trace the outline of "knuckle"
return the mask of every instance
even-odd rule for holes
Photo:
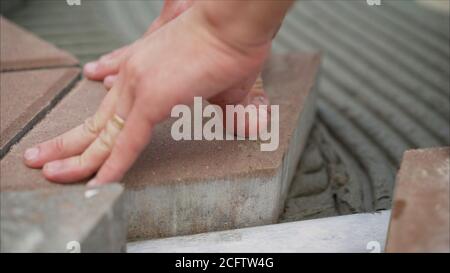
[[[86,133],[90,135],[96,135],[98,134],[100,130],[100,126],[99,125],[98,120],[96,117],[96,115],[95,115],[86,119],[83,124],[83,128]]]
[[[82,153],[78,158],[77,156],[77,161],[76,163],[81,167],[87,166],[86,165],[87,160],[86,157],[86,153]]]
[[[64,149],[65,144],[64,146],[64,140],[62,136],[60,136],[56,137],[53,141],[53,145],[54,149],[58,152],[56,153],[63,153],[65,148]]]
[[[104,131],[99,135],[98,140],[98,149],[100,149],[102,151],[111,151],[113,147],[114,143],[114,141],[110,134],[109,134],[105,131]]]
[[[133,83],[140,82],[140,80],[142,80],[144,76],[144,72],[136,58],[129,58],[125,63],[125,68],[127,79],[129,79],[129,82]]]
[[[92,174],[96,171],[95,166],[92,165],[94,164],[91,164],[87,154],[86,153],[82,153],[77,159],[77,164],[78,164],[82,171],[82,176],[84,176],[86,177]]]

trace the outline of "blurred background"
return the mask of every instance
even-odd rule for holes
[[[324,54],[320,81],[318,86],[319,96],[316,121],[290,190],[284,213],[279,221],[288,221],[386,209],[390,208],[395,177],[403,152],[408,149],[450,145],[450,122],[449,0],[424,0],[420,1],[402,0],[381,0],[379,5],[369,5],[367,0],[307,0],[296,2],[286,19],[274,42],[273,53],[300,51],[320,51]],[[84,63],[139,38],[158,14],[162,6],[162,1],[138,0],[125,1],[111,0],[81,0],[81,6],[69,6],[65,0],[1,0],[2,15],[50,42],[74,54]]]

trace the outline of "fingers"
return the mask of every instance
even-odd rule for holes
[[[112,152],[97,174],[95,178],[88,183],[89,186],[95,186],[113,182],[119,182],[138,157],[150,140],[152,125],[145,117],[142,110],[145,105],[143,105],[139,102],[135,102],[131,111],[126,120],[125,126],[116,139]]]
[[[123,126],[123,121],[112,118],[107,123],[105,127],[92,144],[80,155],[65,159],[51,162],[45,165],[43,171],[45,177],[50,180],[55,182],[64,183],[76,182],[91,176],[96,172],[109,156],[115,141]]]
[[[127,117],[130,110],[133,105],[133,99],[132,92],[127,92],[128,89],[123,86],[119,80],[118,85],[125,91],[120,94],[119,99],[114,112],[111,117],[107,122],[105,127],[88,148],[80,155],[72,157],[67,159],[51,162],[45,165],[43,171],[45,177],[50,180],[55,182],[64,183],[76,182],[91,176],[93,174],[103,165],[113,149],[117,138],[124,124],[124,119]]]
[[[128,56],[127,51],[131,48],[131,44],[130,46],[126,46],[116,50],[108,54],[103,56],[96,61],[92,62],[86,64],[83,71],[85,76],[89,79],[94,80],[104,80],[106,76],[111,75],[117,74],[119,70],[120,65],[124,59]]]
[[[131,54],[133,49],[139,42],[133,44],[122,48],[105,55],[98,60],[85,65],[84,73],[87,78],[94,80],[103,80],[106,89],[112,89],[105,99],[105,106],[101,107],[97,113],[83,124],[51,140],[38,145],[26,151],[24,155],[24,161],[28,166],[38,168],[44,166],[43,173],[50,180],[63,183],[74,182],[92,175],[105,162],[104,170],[116,164],[120,165],[109,177],[105,175],[105,171],[100,172],[98,178],[101,183],[112,181],[111,179],[121,177],[138,155],[136,151],[142,149],[149,137],[151,126],[146,126],[135,129],[128,129],[123,135],[138,139],[131,143],[125,140],[119,141],[119,145],[111,152],[116,139],[121,131],[108,119],[117,111],[122,116],[126,117],[130,111],[134,98],[130,96],[125,96],[120,99],[121,103],[116,106],[119,89],[114,87],[119,80],[117,74],[122,63]],[[155,26],[160,27],[179,15],[192,5],[192,1],[168,1],[164,10]],[[125,152],[124,163],[120,163],[116,150],[126,150],[131,147],[131,152]],[[139,125],[140,120],[136,117],[130,119]],[[146,128],[149,129],[144,132],[138,132]],[[131,131],[138,131],[136,136]],[[119,140],[126,137],[118,137]]]
[[[148,106],[134,100],[134,93],[124,91],[119,99],[119,102],[116,108],[116,112],[115,116],[126,121],[123,131],[118,135],[110,155],[97,174],[96,178],[95,178],[88,183],[89,186],[99,185],[111,182],[118,182],[133,163],[142,150],[148,142],[150,135],[151,127],[150,123],[146,121],[143,109]],[[130,86],[124,86],[127,90]]]
[[[92,134],[89,141],[79,153],[73,153],[69,156],[74,156],[63,160],[56,160],[44,165],[43,172],[46,178],[54,182],[64,183],[75,182],[83,179],[89,177],[99,169],[109,155],[116,139],[123,126],[123,120],[114,116],[119,104],[123,104],[123,101],[129,101],[123,98],[129,93],[125,92],[120,92],[123,86],[119,80],[118,84],[108,93],[109,98],[100,108],[102,116],[98,123],[96,134]],[[77,135],[73,132],[73,138],[76,139]],[[64,154],[68,155],[67,148]],[[65,139],[68,144],[70,139]],[[121,102],[118,104],[119,98],[121,98]],[[65,158],[68,156],[56,158]],[[87,138],[84,139],[87,143]]]
[[[84,74],[88,79],[95,80],[104,80],[105,85],[109,90],[112,85],[111,79],[106,80],[107,76],[114,75],[118,73],[121,64],[133,47],[134,43],[130,45],[120,48],[108,54],[104,55],[96,61],[88,63],[84,66]],[[166,0],[160,15],[149,27],[149,28],[145,35],[148,35],[155,31],[178,16],[192,6],[193,2],[192,0]]]
[[[121,64],[126,58],[135,44],[131,44],[131,45],[120,48],[108,54],[104,55],[96,61],[90,62],[85,65],[83,71],[85,76],[89,79],[98,81],[103,80],[106,88],[109,90],[114,82],[112,78],[108,78],[108,76],[112,76],[117,74]],[[166,0],[164,4],[163,9],[160,15],[150,26],[145,35],[148,35],[155,31],[178,16],[193,5],[193,0]]]
[[[84,151],[88,146],[97,136],[101,129],[98,119],[95,115],[89,118],[81,125],[59,136],[27,150],[24,155],[25,163],[28,166],[34,168],[40,168],[48,162],[78,154]]]
[[[37,146],[27,149],[24,154],[24,163],[28,166],[34,168],[40,168],[48,162],[80,154],[82,152],[92,143],[101,131],[114,111],[119,93],[119,89],[117,88],[112,90],[106,95],[97,111],[93,116],[86,119],[83,124],[55,138],[37,145]]]

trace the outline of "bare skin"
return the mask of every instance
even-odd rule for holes
[[[102,80],[110,90],[104,99],[95,115],[87,119],[85,123],[53,139],[40,144],[27,150],[24,155],[25,165],[34,168],[43,168],[43,174],[49,180],[60,183],[71,183],[94,176],[87,185],[93,186],[120,181],[150,140],[153,127],[168,117],[173,106],[179,104],[192,104],[194,96],[200,96],[223,107],[228,104],[244,104],[267,105],[269,101],[265,95],[260,83],[254,84],[270,51],[272,37],[276,32],[292,1],[228,1],[218,2],[202,1],[194,3],[190,1],[167,1],[161,15],[150,27],[148,31],[143,37],[132,44],[101,58],[96,63],[86,64],[84,71],[86,77],[95,80]],[[123,129],[120,120],[124,121]]]
[[[126,59],[129,54],[132,54],[134,43],[123,47],[103,56],[94,62],[87,63],[84,67],[84,75],[91,80],[102,81],[107,89],[111,88],[117,78],[117,74],[119,71],[120,64]],[[165,0],[163,8],[160,14],[152,23],[144,35],[144,37],[154,32],[178,16],[191,7],[194,1],[192,0]]]

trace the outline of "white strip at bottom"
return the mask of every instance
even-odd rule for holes
[[[375,213],[367,213],[308,220],[224,231],[143,241],[132,242],[127,244],[127,252],[134,253],[159,252],[256,252],[376,252],[382,252],[384,248],[390,215],[390,211],[383,211]]]

